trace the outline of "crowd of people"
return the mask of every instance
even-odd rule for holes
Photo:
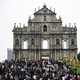
[[[62,63],[63,62],[59,62],[54,60],[47,60],[33,61],[16,61],[10,60],[12,61],[6,61],[2,63],[0,63],[0,80],[80,80],[80,76],[72,73],[68,66],[67,65]]]

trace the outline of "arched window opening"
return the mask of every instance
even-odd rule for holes
[[[15,44],[17,46],[19,46],[19,41],[20,40],[16,39]]]
[[[34,45],[34,39],[31,40],[31,45]]]
[[[60,45],[60,40],[58,39],[56,39],[56,45]]]
[[[68,49],[68,40],[64,40],[62,41],[63,45],[62,43],[63,49]]]
[[[43,31],[46,32],[47,32],[47,26],[45,24],[43,27]]]
[[[43,40],[42,43],[42,49],[49,49],[49,47],[48,40]]]
[[[22,44],[22,49],[28,49],[28,41],[26,40],[27,41],[23,41]]]
[[[74,45],[74,39],[71,39],[71,45]]]
[[[44,21],[46,21],[46,16],[44,16]]]

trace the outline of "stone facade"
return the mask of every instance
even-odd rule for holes
[[[56,60],[65,59],[71,58],[72,59],[76,56],[77,52],[77,29],[75,24],[74,27],[68,26],[70,27],[64,26],[62,25],[62,21],[60,16],[58,20],[56,17],[55,9],[54,11],[53,11],[49,9],[48,9],[46,5],[44,5],[43,8],[42,8],[34,13],[34,17],[33,19],[29,18],[28,22],[28,26],[23,25],[23,27],[17,26],[16,28],[16,24],[14,25],[13,34],[13,51],[15,55],[15,60],[21,59],[32,60],[39,60],[43,58],[48,58],[52,59],[51,58]],[[42,47],[44,39],[47,42],[48,46],[48,48],[44,49]],[[26,45],[24,48],[24,43],[26,43]],[[46,44],[45,46],[47,46]]]

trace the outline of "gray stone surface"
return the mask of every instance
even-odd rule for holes
[[[62,20],[60,16],[58,20],[56,17],[56,13],[55,12],[50,10],[50,8],[49,10],[45,4],[42,8],[34,13],[34,17],[33,19],[29,18],[28,22],[28,26],[23,25],[23,27],[17,26],[16,28],[16,24],[14,25],[13,34],[13,53],[15,54],[15,58],[16,60],[20,59],[31,60],[39,60],[44,56],[54,59],[58,60],[61,59],[66,59],[70,58],[73,59],[75,55],[76,57],[77,51],[77,29],[75,24],[74,27],[68,26],[63,26],[62,24]],[[42,49],[42,42],[43,40],[47,40],[49,45],[49,49]],[[24,40],[25,41],[29,42],[28,43],[28,49],[24,49],[22,48]],[[64,42],[68,43],[66,48],[62,47],[64,46]]]

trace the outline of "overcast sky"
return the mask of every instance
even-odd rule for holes
[[[23,25],[25,22],[26,26],[27,24],[28,17],[33,15],[35,9],[35,7],[37,11],[40,7],[41,9],[44,4],[44,2],[47,6],[47,7],[52,9],[53,11],[54,9],[54,7],[57,14],[57,18],[59,16],[61,16],[63,21],[63,25],[67,24],[71,22],[73,26],[73,23],[76,23],[77,25],[78,33],[77,31],[78,35],[78,38],[77,36],[78,42],[78,51],[80,51],[80,44],[79,46],[80,42],[79,43],[80,39],[79,37],[80,33],[80,0],[0,0],[0,61],[8,57],[6,57],[7,52],[7,48],[12,48],[13,46],[13,35],[12,31],[13,27],[13,25],[16,21],[17,24],[21,22]]]

